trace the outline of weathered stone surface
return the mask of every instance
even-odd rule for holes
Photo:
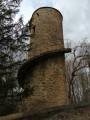
[[[24,98],[22,103],[23,107],[22,110],[27,110],[37,111],[40,109],[53,107],[62,105],[69,104],[68,95],[65,77],[65,62],[64,53],[70,51],[70,50],[64,48],[63,36],[62,23],[62,17],[61,13],[57,10],[53,8],[47,7],[43,7],[45,8],[40,8],[33,13],[30,23],[31,38],[30,40],[32,44],[32,49],[29,53],[29,55],[28,59],[32,65],[29,65],[29,62],[28,62],[23,66],[19,72],[19,73],[21,77],[19,77],[19,82],[24,89],[27,83],[29,85],[32,87],[34,87],[34,94],[33,96]],[[36,59],[39,58],[39,60]],[[44,60],[43,58],[44,56]]]
[[[0,120],[90,120],[90,104],[80,104],[78,105],[72,105],[60,106],[48,109],[46,109],[41,111],[37,110],[39,111],[37,112],[34,111],[34,113],[31,111],[20,113],[10,115],[2,117],[0,117]]]
[[[63,37],[62,22],[62,18],[63,20],[61,13],[57,10],[53,8],[46,7],[44,8],[40,8],[35,11],[32,16],[30,24],[31,27],[30,28],[31,34],[33,34],[32,31],[34,25],[35,27],[35,32],[33,38],[32,36],[30,40],[31,42],[32,44],[33,42],[32,47],[33,48],[32,51],[29,52],[29,56],[28,60],[29,59],[34,56],[39,55],[41,54],[39,53],[49,52],[47,51],[57,50],[61,48],[64,48]]]
[[[63,67],[64,65],[64,55],[62,54],[63,55],[58,55],[50,57],[51,58],[46,59],[41,62],[37,62],[39,63],[34,67],[33,67],[32,71],[28,72],[26,76],[25,80],[28,81],[29,84],[29,81],[31,86],[35,86],[34,93],[34,95],[30,97],[24,99],[24,104],[23,102],[24,106],[25,104],[24,109],[30,110],[28,109],[35,109],[39,110],[37,109],[52,107],[60,105],[68,104],[68,98],[67,94],[68,95],[66,83],[65,78],[65,67]]]
[[[44,53],[40,53],[42,54],[32,57],[33,58],[26,60],[28,61],[24,63],[19,70],[18,75],[18,81],[21,87],[24,87],[24,84],[25,80],[24,80],[26,75],[28,71],[34,67],[39,61],[42,61],[47,58],[47,59],[51,57],[52,56],[58,55],[66,53],[71,52],[71,49],[69,48],[65,48],[63,49],[55,50],[46,52]]]

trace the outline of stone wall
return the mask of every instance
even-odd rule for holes
[[[26,110],[34,109],[32,110],[39,109],[52,107],[68,104],[69,100],[68,102],[68,95],[66,82],[65,78],[64,55],[62,54],[58,55],[55,55],[43,60],[44,61],[40,61],[31,69],[33,70],[28,71],[27,75],[26,73],[25,81],[29,83],[32,88],[34,85],[34,95],[30,97],[28,97],[24,99],[23,100],[23,104],[22,102],[23,108],[23,110],[28,109]]]
[[[29,96],[23,99],[22,108],[22,110],[34,110],[32,111],[39,109],[48,108],[63,105],[69,104],[68,93],[65,77],[65,58],[64,53],[67,52],[69,52],[64,47],[63,37],[62,20],[63,19],[61,13],[57,10],[53,8],[47,7],[37,9],[33,14],[30,23],[31,38],[30,40],[32,44],[32,50],[29,52],[28,63],[26,62],[22,68],[21,66],[21,72],[22,70],[21,74],[19,69],[19,74],[21,77],[19,80],[20,85],[25,89],[29,86],[34,87],[34,95],[29,97]],[[41,57],[43,58],[36,61],[34,60],[37,58],[41,58]],[[30,66],[31,62],[33,64]]]
[[[36,10],[33,14],[31,19],[30,26],[31,35],[30,42],[34,44],[32,44],[32,49],[29,53],[29,55],[28,59],[32,58],[33,56],[40,55],[42,53],[47,52],[64,48],[63,35],[62,20],[63,19],[61,13],[57,10],[53,8],[45,7],[46,8],[42,7],[44,8],[40,8]],[[33,26],[35,26],[35,32],[32,33]]]
[[[14,114],[2,117],[0,117],[0,120],[90,120],[90,104],[80,104],[78,105],[69,105],[57,107],[52,108],[43,110],[41,111],[36,112],[32,113],[32,111],[25,112],[21,113]]]

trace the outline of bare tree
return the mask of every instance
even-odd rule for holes
[[[90,85],[89,73],[87,72],[90,72],[89,69],[90,71],[90,65],[89,67],[90,61],[90,50],[89,52],[90,47],[89,49],[90,44],[84,41],[84,42],[77,44],[79,45],[74,45],[76,46],[72,48],[72,52],[67,55],[66,56],[66,76],[68,85],[69,95],[70,103],[74,103],[81,102],[83,100],[84,102],[85,92],[87,88],[88,90],[90,86],[89,83]]]

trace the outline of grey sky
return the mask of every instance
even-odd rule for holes
[[[63,17],[63,27],[64,35],[64,39],[69,39],[73,42],[77,42],[81,40],[85,37],[87,37],[89,42],[90,42],[90,0],[68,0],[70,1],[66,0],[23,0],[23,2],[21,4],[19,16],[20,15],[22,14],[24,16],[24,20],[26,23],[29,19],[30,20],[32,14],[37,8],[46,6],[53,7],[57,9],[62,13]]]

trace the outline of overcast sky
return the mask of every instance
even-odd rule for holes
[[[89,39],[88,41],[90,42],[90,0],[23,0],[21,4],[19,16],[23,14],[24,20],[26,23],[31,17],[33,13],[37,8],[46,6],[55,8],[59,10],[63,16],[63,27],[64,35],[64,39],[68,39],[75,42],[80,41],[85,37],[87,37]]]

